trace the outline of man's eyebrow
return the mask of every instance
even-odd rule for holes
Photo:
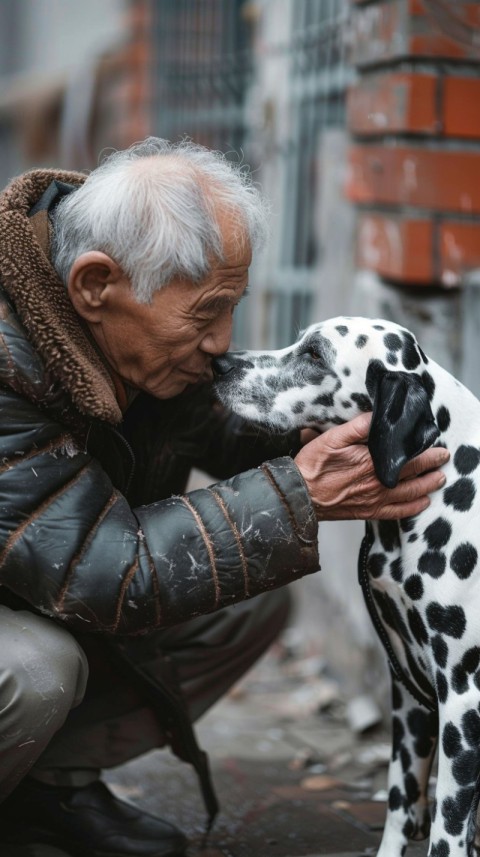
[[[244,298],[249,294],[249,290],[248,285],[240,297],[226,295],[214,297],[206,301],[199,306],[199,310],[204,311],[216,311],[235,306]]]

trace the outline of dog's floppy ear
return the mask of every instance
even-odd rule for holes
[[[431,409],[428,395],[420,377],[416,374],[397,371],[389,371],[378,361],[372,361],[368,367],[366,381],[368,392],[373,403],[373,412],[368,444],[377,477],[387,487],[395,487],[404,464],[430,446],[440,434]]]

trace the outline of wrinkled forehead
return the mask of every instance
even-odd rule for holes
[[[339,360],[358,359],[362,356],[368,359],[383,358],[387,364],[413,370],[419,365],[422,355],[414,336],[411,332],[397,324],[386,320],[341,316],[312,325],[303,332],[300,341],[313,343],[318,338],[330,343]]]

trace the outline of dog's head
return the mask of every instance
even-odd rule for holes
[[[402,465],[433,443],[439,434],[430,405],[434,387],[428,368],[428,361],[411,332],[389,321],[339,317],[309,327],[295,344],[282,350],[229,352],[214,361],[215,391],[225,405],[248,420],[283,432],[292,428],[313,427],[321,431],[347,421],[362,411],[374,411],[368,443],[378,478],[389,487],[396,485]]]

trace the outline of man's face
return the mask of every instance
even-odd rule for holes
[[[187,386],[211,377],[210,360],[228,350],[231,338],[233,310],[246,291],[251,252],[248,246],[240,246],[228,234],[225,243],[225,261],[215,265],[203,283],[196,285],[181,279],[175,279],[158,290],[150,304],[141,304],[136,301],[127,278],[123,277],[114,284],[105,286],[111,291],[97,323],[89,325],[91,332],[110,365],[124,381],[161,399],[166,399],[181,393]]]

